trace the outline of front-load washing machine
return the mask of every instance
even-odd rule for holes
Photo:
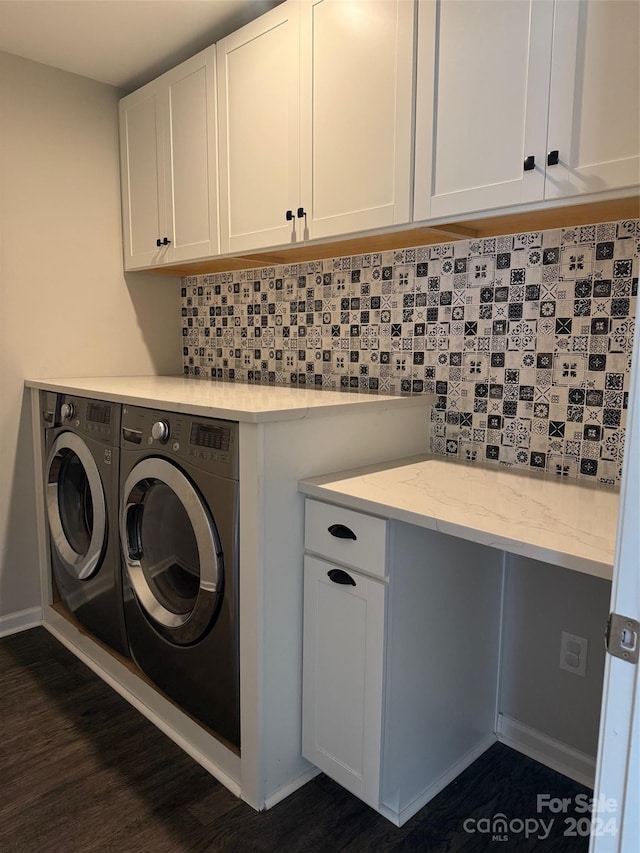
[[[40,395],[42,423],[45,437],[45,498],[53,576],[59,596],[78,622],[91,634],[121,654],[128,655],[124,624],[121,565],[118,529],[118,502],[120,404],[42,391]]]
[[[142,672],[164,693],[196,719],[236,747],[240,747],[238,600],[238,423],[124,405],[122,415],[120,533],[124,572],[125,623],[131,656]]]

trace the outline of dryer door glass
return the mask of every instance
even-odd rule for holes
[[[196,603],[200,584],[200,573],[197,540],[187,512],[177,496],[166,484],[160,481],[152,481],[144,497],[144,508],[139,517],[140,528],[138,537],[143,549],[141,564],[146,579],[156,598],[168,610],[176,614],[189,616]]]
[[[99,567],[107,536],[105,497],[99,472],[95,461],[85,442],[76,433],[64,432],[59,435],[52,446],[47,463],[46,497],[47,511],[52,545],[66,571],[76,579],[85,580],[93,576]]]
[[[128,476],[124,486],[120,523],[122,546],[128,577],[136,599],[145,615],[161,635],[177,644],[185,645],[198,641],[214,622],[223,591],[223,557],[216,527],[207,507],[189,479],[178,467],[163,459],[147,458],[138,463]]]

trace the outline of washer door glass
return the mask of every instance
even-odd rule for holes
[[[121,536],[126,568],[135,595],[143,611],[161,635],[180,645],[196,642],[211,625],[221,599],[223,576],[222,554],[218,534],[205,503],[187,476],[171,463],[163,459],[149,458],[137,464],[126,480],[121,518]]]
[[[52,544],[66,570],[77,580],[86,580],[94,575],[99,566],[106,540],[106,509],[104,492],[96,463],[88,447],[77,434],[66,432],[59,435],[52,446],[47,463],[46,502]]]

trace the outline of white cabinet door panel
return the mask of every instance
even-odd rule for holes
[[[545,151],[553,16],[553,0],[422,0],[419,8],[418,71],[416,117],[416,170],[414,216],[417,220],[523,203],[543,197],[544,166],[539,153]],[[536,159],[535,169],[523,171],[523,161],[532,154]]]
[[[211,47],[182,65],[167,76],[168,96],[166,103],[168,114],[165,124],[165,149],[168,153],[166,179],[169,183],[168,198],[172,201],[168,214],[168,228],[173,233],[171,251],[173,261],[209,256],[218,253],[217,191],[216,172],[217,154],[216,137],[215,48]]]
[[[302,117],[302,203],[308,215],[309,236],[316,238],[409,222],[412,141],[413,46],[415,5],[407,0],[315,0],[303,6],[301,93]]]
[[[125,269],[151,265],[160,262],[167,249],[157,249],[156,241],[160,236],[162,222],[164,218],[164,179],[161,171],[162,151],[162,140],[157,134],[158,112],[161,108],[156,90],[151,87],[146,87],[139,93],[120,103],[120,135]]]
[[[356,585],[346,585],[332,581],[327,573],[338,568],[333,564],[305,555],[304,573],[303,755],[342,786],[375,808],[379,805],[385,610],[385,584],[351,571],[347,573]]]
[[[548,148],[559,152],[559,164],[547,167],[546,199],[608,190],[637,185],[640,179],[640,3],[624,0],[562,0],[556,6],[550,97]]]
[[[211,46],[120,101],[120,146],[125,269],[135,269],[210,256],[218,253],[217,175],[215,91],[215,46]]]
[[[219,120],[221,249],[223,253],[285,244],[291,241],[295,223],[286,222],[285,213],[290,209],[295,212],[299,203],[299,16],[298,2],[289,2],[279,6],[220,42],[217,47]]]

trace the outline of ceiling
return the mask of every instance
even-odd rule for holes
[[[128,93],[173,67],[278,4],[281,0],[0,0],[0,50],[112,85]]]

